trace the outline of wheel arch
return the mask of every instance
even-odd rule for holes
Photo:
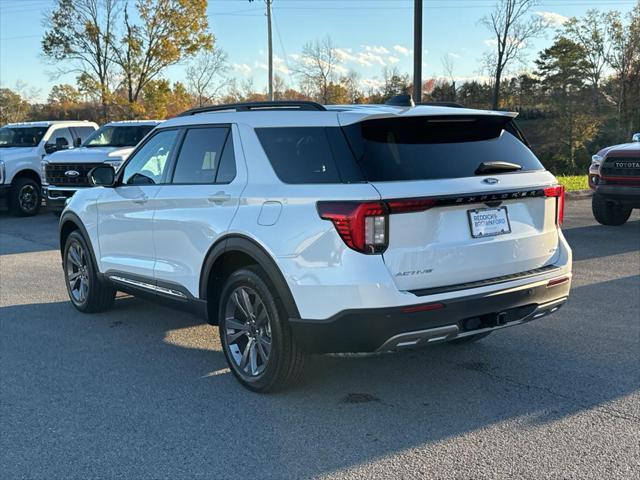
[[[272,256],[260,245],[254,240],[244,235],[234,234],[222,238],[211,247],[205,258],[200,276],[199,297],[207,302],[207,319],[210,324],[216,324],[219,298],[224,282],[231,273],[239,268],[249,265],[258,265],[267,275],[267,280],[280,298],[289,318],[299,318],[299,313],[296,303],[283,275]]]
[[[59,226],[59,232],[60,252],[62,257],[64,254],[64,250],[67,238],[74,231],[79,231],[84,238],[89,248],[89,252],[92,260],[97,269],[98,263],[97,263],[93,247],[90,237],[84,225],[79,217],[74,212],[64,212],[60,219]],[[97,271],[98,276],[102,275]]]
[[[42,180],[40,174],[36,171],[30,168],[25,168],[16,172],[15,173],[11,181],[12,185],[17,179],[24,178],[28,178],[33,180],[40,186],[42,186]]]

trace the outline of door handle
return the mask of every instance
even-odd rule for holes
[[[143,194],[143,195],[139,197],[132,200],[134,203],[139,204],[143,204],[147,202],[148,200],[148,196],[147,196]]]
[[[227,201],[231,198],[231,195],[226,193],[223,191],[219,191],[214,194],[209,196],[208,198],[208,202],[216,204],[221,204]]]

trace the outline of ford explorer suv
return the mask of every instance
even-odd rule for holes
[[[42,202],[42,193],[41,189],[42,181],[40,165],[44,156],[57,151],[71,149],[78,146],[92,133],[99,127],[95,123],[83,121],[48,121],[44,122],[13,123],[3,126],[0,130],[0,198],[5,199],[12,214],[23,216],[37,215]]]
[[[55,213],[61,212],[67,199],[73,195],[80,188],[90,187],[88,173],[92,168],[106,163],[112,165],[116,170],[128,156],[134,148],[160,121],[152,120],[142,121],[122,121],[105,124],[87,138],[80,147],[71,151],[60,151],[46,157],[42,162],[42,168],[46,181],[43,189],[46,199],[48,209]]]
[[[624,225],[629,218],[634,208],[640,208],[640,134],[635,134],[631,143],[617,145],[605,148],[592,157],[592,162],[589,169],[589,186],[593,190],[592,203],[592,210],[595,218],[600,224],[614,226]]]
[[[558,310],[566,302],[570,290],[572,253],[562,233],[564,189],[537,159],[514,123],[515,114],[438,106],[324,106],[313,102],[279,101],[205,107],[187,112],[156,127],[117,171],[111,165],[96,166],[89,176],[96,188],[79,190],[71,199],[60,218],[60,242],[64,275],[71,303],[82,312],[97,312],[111,307],[117,290],[145,296],[200,313],[212,324],[218,325],[220,341],[231,371],[243,385],[259,393],[281,388],[299,378],[309,353],[388,351],[443,342],[470,343],[500,329],[538,320]]]

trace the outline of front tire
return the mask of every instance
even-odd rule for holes
[[[632,209],[608,200],[595,193],[592,198],[592,211],[595,218],[600,224],[610,226],[619,226],[625,224],[631,215]]]
[[[40,186],[37,182],[30,178],[23,177],[15,179],[12,185],[9,201],[10,212],[14,215],[19,216],[32,216],[37,214],[40,208],[42,200],[41,190]]]
[[[263,393],[281,389],[296,382],[301,376],[307,355],[300,349],[292,335],[285,309],[263,271],[257,267],[246,267],[231,274],[224,285],[219,304],[219,332],[223,351],[232,372],[242,385],[251,390]]]
[[[116,292],[114,288],[101,282],[97,274],[97,269],[93,262],[88,245],[84,238],[78,231],[74,231],[67,237],[63,254],[63,267],[65,278],[65,282],[70,299],[75,308],[84,313],[92,313],[106,310],[110,308],[114,301]]]

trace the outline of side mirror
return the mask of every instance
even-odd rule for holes
[[[635,133],[632,137],[632,142],[636,142],[634,143],[640,142],[640,131],[639,133]]]
[[[80,147],[80,146],[82,143],[82,139],[80,137],[76,137],[74,140],[74,147]]]
[[[56,150],[61,150],[68,149],[69,147],[69,143],[66,138],[62,137],[57,137],[55,141],[55,144]]]
[[[88,176],[91,182],[94,186],[113,187],[115,184],[116,175],[115,171],[113,167],[109,165],[102,165],[94,168],[90,171]]]

